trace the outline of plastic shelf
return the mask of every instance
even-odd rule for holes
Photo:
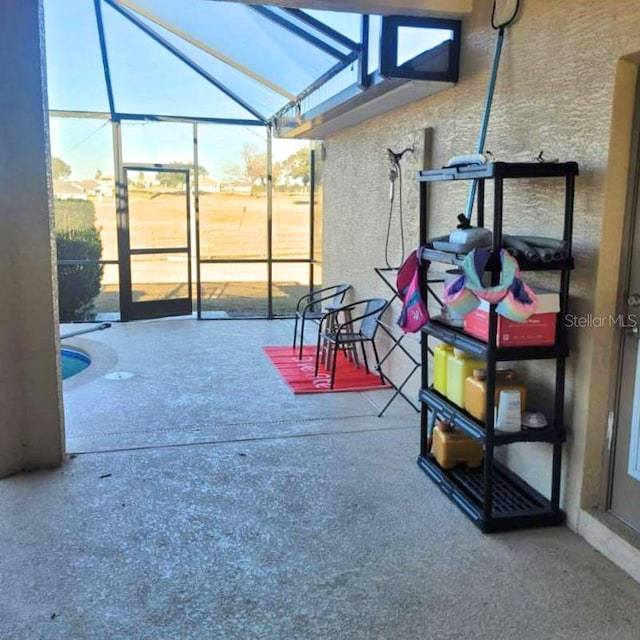
[[[577,162],[555,163],[523,162],[525,163],[493,162],[479,165],[470,165],[455,167],[445,167],[438,169],[419,171],[418,176],[418,182],[434,182],[445,181],[502,178],[507,179],[558,177],[577,176],[579,172]]]
[[[486,522],[483,513],[485,479],[483,467],[472,469],[460,466],[450,470],[442,469],[431,456],[418,456],[418,465],[436,484],[472,521],[483,532],[488,533],[540,526],[550,526],[559,525],[564,522],[564,513],[560,510],[554,511],[549,501],[522,480],[497,463],[493,465],[492,517]]]
[[[487,343],[472,336],[457,328],[447,325],[433,318],[422,328],[423,332],[457,348],[461,349],[481,359],[487,359],[488,347]],[[511,361],[567,358],[570,352],[567,345],[555,344],[557,345],[541,346],[496,347],[496,361]]]
[[[432,318],[422,330],[422,389],[419,394],[421,409],[420,453],[418,464],[449,498],[485,533],[527,527],[557,525],[565,520],[560,508],[562,444],[566,438],[563,416],[566,360],[569,354],[564,327],[560,323],[566,314],[571,270],[575,267],[573,258],[549,262],[532,262],[518,255],[517,260],[522,271],[552,272],[558,275],[561,310],[558,317],[557,336],[560,343],[548,346],[497,346],[495,306],[490,311],[490,334],[487,340],[478,339],[444,322],[442,318]],[[430,387],[428,371],[429,335],[485,361],[488,371],[495,371],[497,362],[528,360],[555,360],[555,402],[550,426],[542,430],[523,430],[513,433],[489,428]],[[429,184],[440,182],[456,183],[462,187],[465,181],[476,181],[475,201],[477,225],[485,227],[485,217],[493,231],[492,260],[487,269],[495,276],[498,272],[497,250],[502,248],[505,179],[561,179],[564,184],[564,195],[562,240],[570,253],[573,221],[575,178],[580,173],[577,162],[554,163],[540,162],[494,162],[485,164],[443,168],[418,172],[420,211],[419,241],[422,259],[446,265],[460,266],[468,254],[448,252],[434,249],[427,236],[429,215]],[[494,462],[495,446],[519,442],[547,442],[553,448],[549,499],[543,497],[515,474]],[[485,458],[482,468],[474,470],[465,467],[448,470],[442,469],[430,455],[430,434],[437,416],[450,420],[459,429],[483,445]],[[490,207],[485,189],[487,181],[493,182]],[[490,395],[486,402],[489,415],[493,415],[494,399]],[[421,292],[426,297],[434,292],[423,282]],[[485,496],[491,504],[484,504]]]
[[[484,424],[476,419],[465,411],[452,403],[433,388],[419,390],[419,399],[432,409],[441,418],[453,423],[455,427],[463,431],[475,440],[484,444],[486,440],[486,430]],[[554,425],[541,429],[523,429],[517,432],[506,432],[495,428],[492,443],[496,446],[522,442],[543,442],[548,443],[563,442],[567,439],[565,429]]]
[[[574,259],[571,257],[566,259],[548,262],[532,262],[521,257],[517,257],[518,264],[521,271],[557,271],[570,270],[574,269]],[[467,254],[448,252],[427,247],[422,249],[421,258],[432,262],[456,266],[461,266]]]

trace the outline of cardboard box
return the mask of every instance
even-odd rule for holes
[[[497,346],[503,347],[516,346],[546,346],[555,344],[557,318],[560,308],[559,293],[533,289],[538,298],[538,307],[535,313],[526,321],[521,323],[513,321],[498,315]],[[478,308],[465,316],[464,329],[466,333],[484,341],[488,341],[489,303],[482,301]]]

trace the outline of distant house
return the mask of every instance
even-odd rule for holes
[[[53,184],[54,198],[65,200],[75,199],[80,200],[88,200],[87,192],[82,187],[77,184],[58,179],[54,179]]]
[[[95,180],[83,180],[76,183],[83,188],[87,195],[92,196],[97,196],[99,188],[101,187],[101,183]]]
[[[200,177],[198,183],[199,191],[205,193],[219,193],[221,190],[221,184],[219,181],[206,177]]]
[[[248,180],[238,180],[234,181],[230,181],[226,182],[221,185],[221,190],[225,191],[229,191],[237,193],[251,193],[252,187],[252,183]]]
[[[114,196],[114,178],[111,176],[104,176],[99,178],[97,182],[99,186],[96,189],[96,195],[110,198]]]

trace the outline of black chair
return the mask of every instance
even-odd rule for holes
[[[316,290],[301,297],[297,302],[294,327],[293,348],[295,351],[298,331],[298,324],[300,320],[300,335],[299,358],[300,360],[302,357],[305,321],[310,320],[319,323],[327,312],[330,312],[340,307],[344,304],[344,299],[347,292],[352,286],[348,284],[339,284]]]
[[[375,342],[375,338],[379,320],[389,304],[387,300],[379,298],[362,300],[346,305],[325,314],[320,323],[316,351],[315,375],[317,376],[321,359],[325,361],[326,368],[331,370],[331,376],[330,389],[334,388],[338,352],[343,351],[347,355],[357,356],[357,345],[360,345],[364,364],[367,372],[370,372],[366,354],[365,343],[371,343],[376,362],[376,370],[383,385],[384,379],[380,369],[380,362]]]

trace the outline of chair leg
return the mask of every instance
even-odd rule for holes
[[[334,388],[336,371],[337,360],[337,356],[339,351],[339,343],[336,339],[333,350],[333,358],[331,372],[331,377],[330,388],[332,389]]]
[[[304,333],[305,320],[304,315],[301,319],[300,326],[300,339],[299,356],[298,356],[300,361],[302,358],[303,349],[304,341],[303,343]]]
[[[370,373],[366,352],[365,343],[361,341],[361,346],[365,368],[367,373]]]
[[[376,362],[376,369],[381,380],[381,384],[385,384],[384,376],[383,375],[381,370],[380,361],[377,349],[374,341],[372,341],[372,345]]]
[[[318,375],[319,364],[321,355],[321,344],[322,336],[320,332],[319,331],[318,336],[316,348],[315,363],[315,371],[314,376]]]
[[[293,344],[292,347],[294,351],[295,351],[297,340],[298,317],[298,313],[296,312],[295,320],[294,325]]]

